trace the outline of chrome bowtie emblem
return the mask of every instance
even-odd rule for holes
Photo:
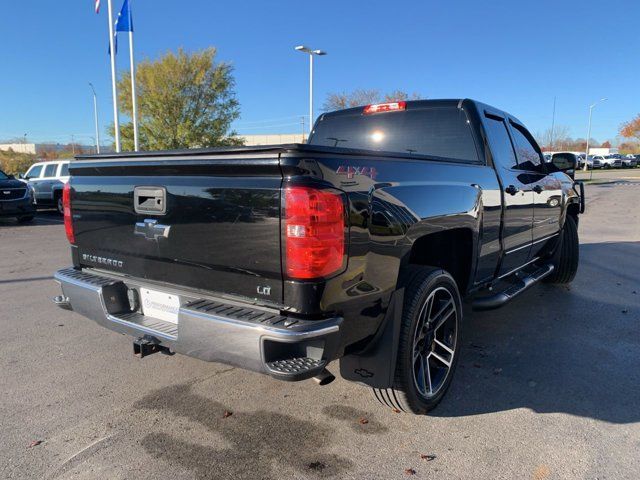
[[[3,194],[8,195],[12,192],[9,191],[3,191]]]
[[[169,238],[170,229],[171,227],[166,225],[158,224],[157,220],[151,219],[146,219],[142,222],[137,222],[135,225],[134,234],[145,237],[145,239],[150,240],[157,241],[161,238]]]

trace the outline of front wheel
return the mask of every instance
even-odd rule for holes
[[[62,195],[57,195],[56,205],[57,211],[60,215],[64,215],[64,207]]]
[[[424,267],[411,281],[405,291],[405,295],[394,384],[392,388],[382,389],[374,389],[374,393],[380,402],[392,408],[416,414],[424,414],[436,407],[445,394],[451,382],[457,363],[462,342],[461,337],[462,310],[461,299],[455,280],[444,270],[432,267]]]
[[[564,227],[560,235],[559,243],[553,256],[551,262],[554,266],[554,271],[544,279],[545,282],[550,283],[564,284],[569,283],[573,280],[577,272],[579,261],[579,239],[576,219],[571,215],[567,215]]]

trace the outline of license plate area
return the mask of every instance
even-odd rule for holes
[[[145,288],[140,288],[140,296],[142,313],[146,316],[154,318],[175,324],[178,324],[178,316],[180,304],[180,300],[178,295],[158,291]]]

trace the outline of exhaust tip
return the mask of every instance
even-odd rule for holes
[[[331,383],[335,380],[335,376],[332,374],[325,368],[318,375],[313,377],[314,380],[318,385],[323,386],[327,385]]]

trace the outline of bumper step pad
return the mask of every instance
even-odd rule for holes
[[[273,361],[265,364],[271,375],[280,379],[295,381],[312,377],[321,372],[325,367],[327,363],[325,360],[309,358],[310,357],[299,357],[295,358]]]

